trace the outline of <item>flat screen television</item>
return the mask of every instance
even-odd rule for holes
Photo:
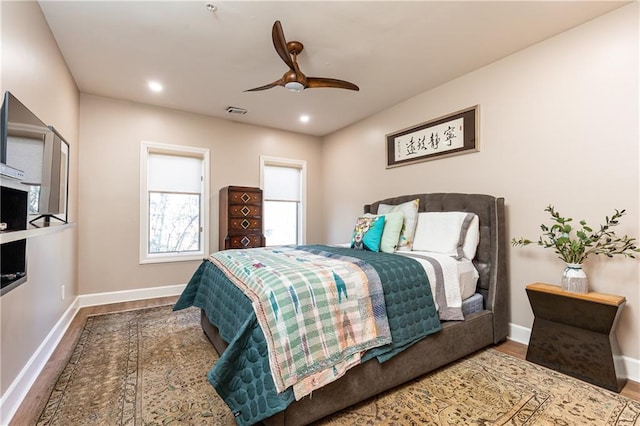
[[[48,223],[51,217],[66,222],[68,145],[57,131],[43,122],[13,95],[7,91],[4,95],[0,119],[0,161],[3,166],[3,179],[23,187],[29,192],[28,203],[28,215],[32,224],[41,219]]]

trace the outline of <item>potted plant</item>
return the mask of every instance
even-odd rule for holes
[[[559,258],[567,264],[563,273],[562,284],[563,290],[579,293],[585,293],[589,292],[587,276],[582,269],[583,262],[592,254],[598,255],[602,254],[608,257],[619,255],[626,257],[635,258],[634,253],[639,253],[640,249],[636,247],[636,239],[626,236],[619,238],[611,228],[619,224],[619,219],[625,214],[625,210],[620,211],[616,209],[613,215],[605,218],[605,222],[598,231],[594,231],[583,219],[579,222],[580,228],[571,226],[573,219],[561,216],[551,204],[544,210],[551,215],[552,222],[550,226],[543,224],[540,227],[543,232],[536,243],[523,237],[517,240],[514,237],[511,241],[512,246],[524,246],[535,243],[545,248],[552,248]]]

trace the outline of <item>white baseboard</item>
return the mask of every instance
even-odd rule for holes
[[[622,356],[623,361],[625,366],[626,373],[629,380],[636,382],[640,382],[640,359],[636,359],[626,356]]]
[[[15,414],[23,400],[67,330],[78,310],[77,298],[63,314],[34,353],[21,371],[0,399],[0,425],[7,425]]]
[[[511,323],[509,325],[509,332],[508,339],[522,344],[528,345],[531,333],[531,329]]]
[[[158,287],[140,289],[102,293],[95,293],[78,296],[79,308],[84,307],[132,301],[154,298],[180,295],[186,286],[186,284],[173,285]]]
[[[509,328],[509,334],[508,339],[523,344],[528,345],[531,334],[531,329],[510,323]],[[626,371],[626,375],[628,379],[636,382],[640,382],[640,360],[626,356],[622,356],[623,363]]]
[[[180,295],[187,284],[167,286],[107,293],[98,293],[78,296],[60,318],[10,386],[0,399],[0,425],[7,425],[12,419],[29,390],[46,364],[80,308],[84,307],[154,298]]]

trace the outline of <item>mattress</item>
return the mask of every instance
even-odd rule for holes
[[[483,296],[479,293],[475,293],[470,297],[466,299],[462,302],[462,312],[465,317],[471,314],[479,312],[484,309],[484,300]]]

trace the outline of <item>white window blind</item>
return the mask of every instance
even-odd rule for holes
[[[305,207],[306,165],[304,161],[270,157],[261,157],[261,186],[263,190],[264,205],[264,230],[267,246],[291,244],[304,244],[305,240],[304,231]]]
[[[301,201],[301,181],[300,176],[301,170],[297,168],[266,165],[264,167],[264,200],[292,201]]]
[[[193,193],[200,193],[202,185],[202,158],[198,158],[175,155],[169,155],[150,152],[148,160],[148,191],[170,192]]]

